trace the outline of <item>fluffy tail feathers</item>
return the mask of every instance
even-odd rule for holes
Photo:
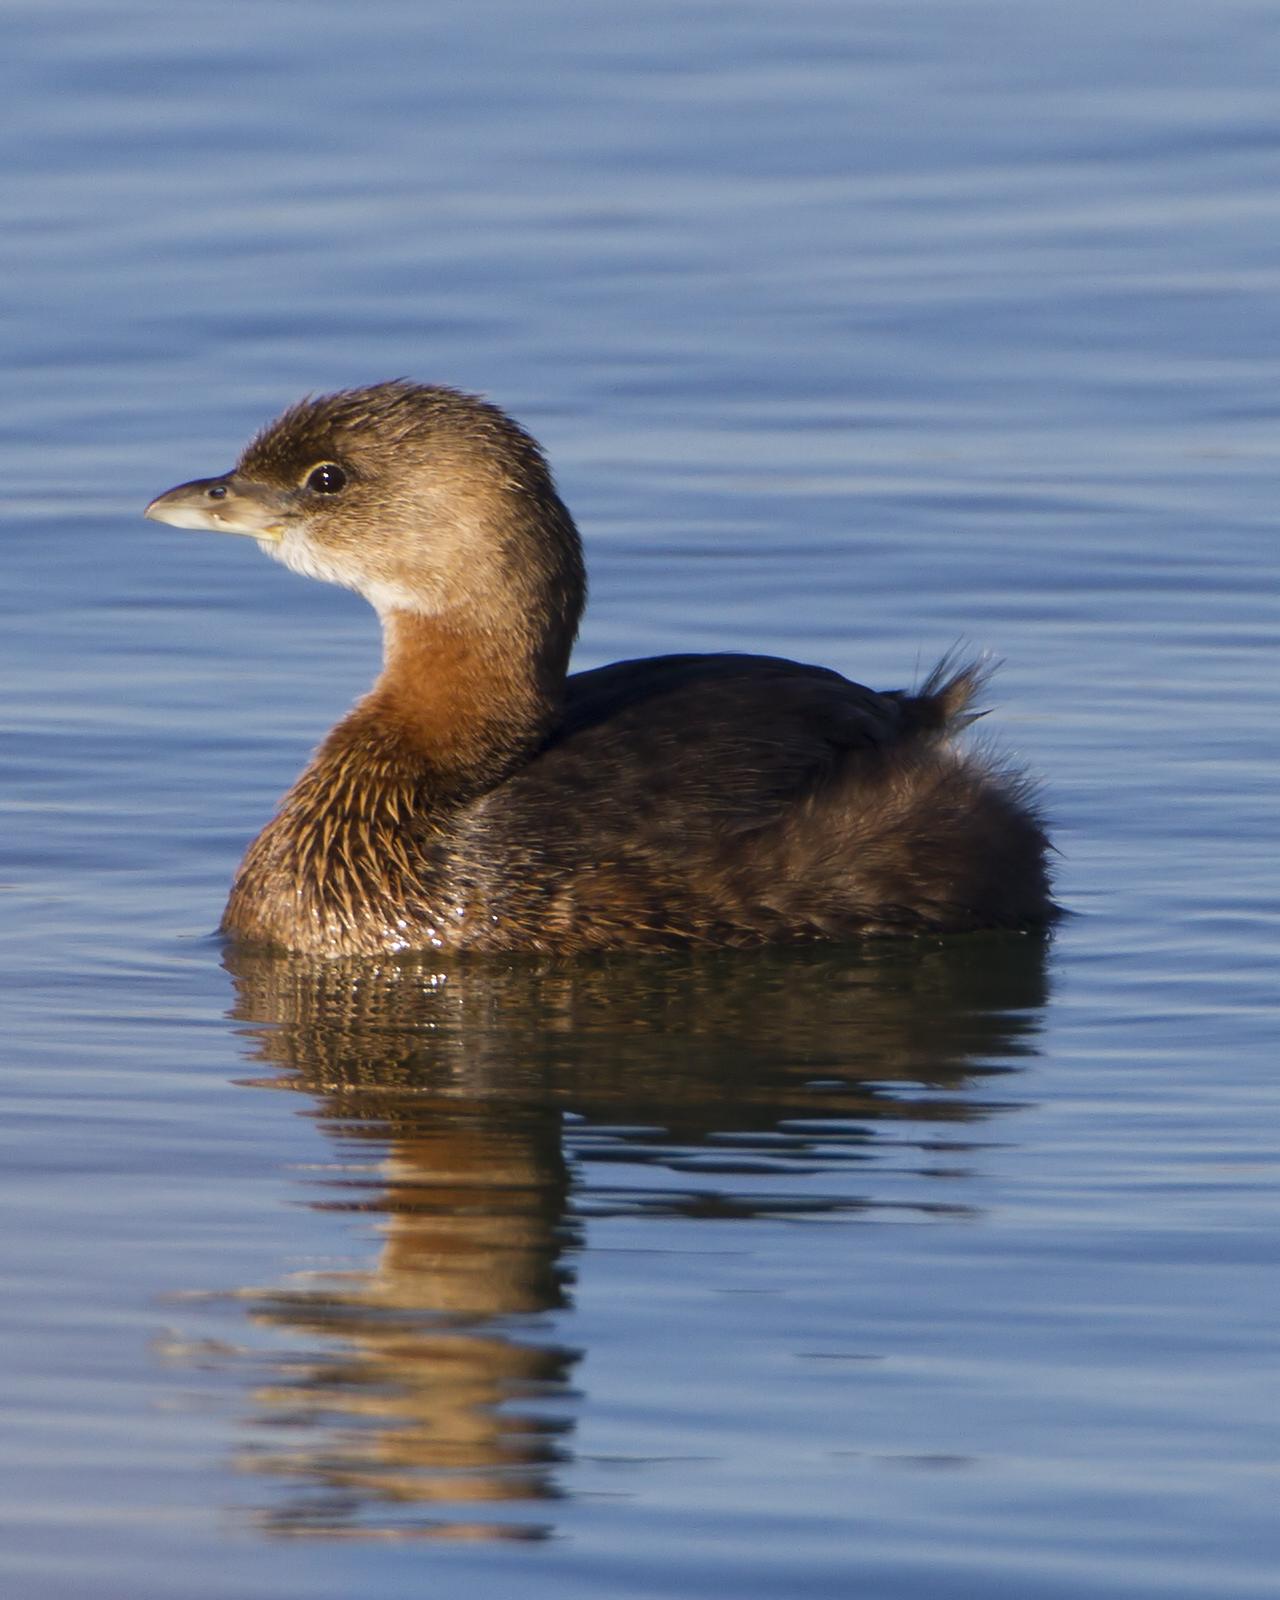
[[[985,709],[973,709],[1001,663],[992,657],[965,658],[956,651],[950,651],[936,664],[917,691],[896,691],[894,696],[902,706],[906,733],[945,734],[958,733],[986,714]]]

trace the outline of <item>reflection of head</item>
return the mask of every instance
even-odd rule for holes
[[[576,1356],[540,1338],[536,1316],[566,1303],[565,1243],[574,1241],[564,1143],[642,1124],[649,1160],[678,1145],[686,1159],[714,1135],[803,1123],[809,1163],[824,1119],[839,1119],[840,1139],[874,1141],[884,1120],[980,1118],[984,1108],[968,1084],[1030,1053],[1045,992],[1044,946],[1029,939],[991,938],[949,946],[580,959],[322,961],[233,950],[226,956],[254,1057],[278,1070],[263,1082],[311,1097],[340,1158],[312,1203],[374,1216],[382,1238],[377,1259],[365,1270],[307,1278],[250,1297],[255,1319],[289,1335],[290,1354],[253,1396],[261,1446],[243,1452],[243,1464],[289,1485],[284,1506],[264,1518],[271,1530],[537,1536],[496,1507],[551,1498],[566,1441],[562,1419],[537,1413],[538,1400],[563,1398]],[[752,1214],[751,1193],[724,1195],[728,1214]],[[502,1408],[514,1396],[524,1401],[518,1417]],[[287,1416],[277,1445],[267,1436]]]

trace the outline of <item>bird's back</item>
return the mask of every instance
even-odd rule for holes
[[[563,724],[534,760],[456,816],[438,861],[456,892],[469,945],[580,948],[639,943],[740,945],[776,940],[1044,925],[1051,915],[1041,826],[1023,780],[952,744],[982,677],[973,666],[938,670],[918,694],[877,693],[825,670],[764,656],[680,655],[620,663],[569,678]]]

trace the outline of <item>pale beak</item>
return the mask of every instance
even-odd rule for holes
[[[147,518],[180,528],[238,533],[273,542],[281,538],[294,513],[293,496],[289,491],[272,488],[230,473],[221,477],[184,483],[159,496],[146,507],[144,514]]]

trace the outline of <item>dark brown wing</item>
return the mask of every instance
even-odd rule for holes
[[[563,727],[545,750],[508,788],[546,796],[549,804],[568,787],[588,799],[584,807],[625,828],[640,817],[669,825],[679,835],[697,837],[765,826],[823,780],[854,751],[884,748],[902,738],[906,722],[900,700],[856,685],[834,672],[776,658],[728,654],[667,656],[619,663],[570,677]]]
[[[958,759],[937,738],[968,718],[965,709],[980,677],[972,667],[935,672],[919,695],[876,693],[827,671],[767,657],[671,656],[623,663],[571,678],[563,727],[532,762],[452,819],[438,860],[462,943],[475,947],[571,949],[651,943],[742,944],[781,938],[839,938],[863,931],[906,932],[1031,924],[1049,915],[1043,834],[1022,782],[979,760]]]
[[[865,751],[870,760],[901,735],[903,706],[830,672],[770,658],[724,655],[664,657],[617,664],[570,678],[563,727],[530,764],[469,807],[453,824],[445,872],[478,942],[486,940],[473,916],[504,930],[514,925],[560,949],[584,943],[704,938],[719,943],[754,937],[762,892],[748,836],[768,831]]]

